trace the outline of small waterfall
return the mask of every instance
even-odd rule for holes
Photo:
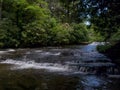
[[[105,75],[109,75],[109,74],[113,75],[120,74],[120,71],[118,67],[117,67],[113,64],[109,62],[107,63],[84,63],[79,61],[75,61],[75,64],[74,62],[70,63],[71,62],[67,63],[70,69],[72,69],[74,71],[80,72],[88,74],[92,74],[103,75],[104,74]]]
[[[10,64],[15,66],[10,68],[12,69],[10,70],[23,69],[30,69],[28,68],[37,69],[43,69],[51,71],[69,71],[67,66],[65,65],[60,64],[56,63],[38,63],[33,60],[34,61],[28,60],[30,61],[23,61],[10,59],[6,59],[8,60],[2,61],[1,60],[0,64]]]
[[[115,75],[116,73],[116,75],[119,74],[120,74],[120,72],[119,68],[115,67],[110,67],[108,68],[107,69],[107,73],[110,74],[111,74]]]

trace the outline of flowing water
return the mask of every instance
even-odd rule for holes
[[[98,53],[96,50],[96,46],[102,43],[90,43],[92,44],[84,45],[71,46],[59,47],[48,47],[31,49],[27,48],[28,49],[4,49],[0,50],[0,90],[120,90],[120,67],[112,62],[111,60],[102,54]]]

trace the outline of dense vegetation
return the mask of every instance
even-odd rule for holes
[[[55,16],[52,15],[52,12],[48,6],[49,6],[47,2],[43,0],[4,0],[1,2],[1,6],[0,29],[0,47],[34,47],[44,45],[44,46],[51,45],[57,45],[72,44],[84,42],[88,41],[88,35],[87,37],[88,30],[86,25],[81,22],[77,24],[73,24],[66,22],[60,22],[55,14],[54,14]],[[65,20],[67,20],[66,18]]]
[[[120,40],[119,36],[120,38],[119,11],[120,13],[119,6],[119,0],[68,0],[1,0],[0,3],[0,46],[1,48],[6,47],[35,47],[53,45],[79,44],[84,42],[95,41],[99,41],[108,40],[113,42],[119,42]],[[86,25],[85,22],[89,22],[89,26]],[[119,10],[115,13],[115,9]]]

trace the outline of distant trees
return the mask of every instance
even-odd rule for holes
[[[90,13],[92,10],[93,14],[91,12],[91,22],[98,27],[97,31],[99,31],[105,38],[105,40],[107,40],[111,38],[111,36],[115,35],[114,34],[119,32],[120,30],[119,31],[120,27],[120,21],[119,23],[120,19],[120,11],[119,7],[120,5],[120,1],[118,0],[96,0],[96,2],[95,2],[92,0],[90,1],[92,2],[96,5],[94,7],[92,4],[91,9]],[[95,11],[96,13],[96,14],[94,13]]]
[[[49,3],[48,4],[53,16],[58,18],[60,21],[65,22],[71,23],[74,22],[78,23],[82,22],[87,15],[86,10],[87,9],[86,6],[87,8],[85,1],[83,0],[45,0]]]

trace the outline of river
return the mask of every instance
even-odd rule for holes
[[[49,47],[35,48],[29,49],[31,48],[21,49],[1,49],[0,52],[0,90],[120,90],[120,67],[114,63],[112,63],[111,59],[97,52],[96,47],[99,43],[95,42],[87,45],[76,45],[72,46],[56,47]]]

